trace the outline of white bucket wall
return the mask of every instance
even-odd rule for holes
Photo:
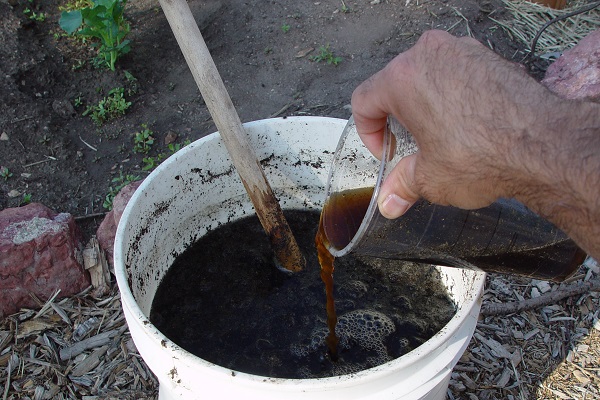
[[[214,133],[195,142],[173,155],[148,176],[131,199],[120,221],[115,242],[115,270],[127,323],[138,350],[159,381],[159,399],[258,399],[262,400],[301,399],[444,399],[452,369],[470,341],[478,316],[485,274],[476,272],[439,266],[444,281],[458,307],[457,313],[444,328],[428,341],[403,357],[363,372],[331,378],[309,379],[281,379],[251,375],[220,367],[190,354],[168,339],[152,325],[148,318],[152,301],[158,286],[174,259],[198,238],[211,229],[253,213],[253,208],[218,133]],[[321,209],[325,196],[325,186],[332,157],[346,120],[319,117],[293,117],[255,121],[244,125],[269,181],[283,208]]]

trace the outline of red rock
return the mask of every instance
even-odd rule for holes
[[[29,293],[33,294],[43,301],[47,300],[60,288],[59,298],[76,294],[90,285],[89,275],[82,265],[80,235],[74,219],[70,214],[64,213],[58,214],[41,204],[33,203],[23,207],[0,210],[0,318],[16,312],[21,308],[33,308],[38,306]]]
[[[563,98],[572,99],[576,99],[600,102],[600,30],[596,30],[584,38],[573,48],[564,52],[554,63],[550,65],[542,82],[547,87],[552,91]]]
[[[117,227],[126,206],[132,196],[143,180],[139,180],[131,183],[124,187],[113,199],[113,208],[105,217],[98,229],[96,235],[101,248],[107,253],[107,259],[111,267],[113,267],[114,243]]]
[[[115,221],[114,210],[111,210],[105,217],[98,228],[96,234],[97,239],[101,249],[105,251],[107,260],[112,270],[114,266],[113,258],[114,252],[113,248],[117,226],[118,225]]]

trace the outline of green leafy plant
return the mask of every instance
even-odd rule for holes
[[[112,184],[109,186],[109,190],[107,194],[103,203],[103,207],[108,210],[112,210],[114,197],[119,193],[121,189],[131,183],[140,179],[140,177],[128,174],[124,176],[121,170],[119,176],[112,179],[111,182]]]
[[[329,43],[325,46],[320,46],[319,50],[319,54],[314,56],[310,57],[310,60],[317,62],[325,62],[328,64],[332,64],[336,66],[343,60],[341,57],[334,55],[330,48]]]
[[[283,33],[287,33],[290,29],[290,25],[285,23],[281,26],[281,29]]]
[[[1,168],[0,166],[0,177],[1,177],[6,181],[11,177],[14,175],[9,171],[10,170],[6,167],[2,166]]]
[[[113,71],[115,70],[115,63],[120,56],[130,51],[130,41],[125,38],[130,31],[130,27],[124,16],[124,8],[127,0],[92,0],[92,6],[90,6],[70,11],[63,11],[59,23],[60,27],[69,34],[74,34],[78,36],[95,38],[99,40],[99,44],[94,44],[98,49],[98,56],[102,61],[106,67]]]
[[[85,116],[90,115],[90,117],[99,127],[105,122],[116,118],[125,114],[126,110],[130,107],[132,103],[127,101],[124,97],[124,88],[115,88],[110,90],[108,96],[99,101],[97,105],[88,106],[83,114]]]
[[[134,144],[133,151],[136,153],[141,153],[146,154],[150,151],[151,147],[154,142],[153,132],[148,128],[147,124],[143,124],[140,126],[144,129],[134,134]]]

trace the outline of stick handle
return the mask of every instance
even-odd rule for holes
[[[189,7],[185,0],[160,0],[161,6],[208,108],[235,167],[249,195],[261,223],[270,240],[275,255],[281,266],[291,271],[299,271],[304,267],[305,261],[277,200],[252,149],[240,120]]]

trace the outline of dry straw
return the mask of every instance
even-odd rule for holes
[[[548,21],[565,16],[591,3],[584,0],[570,1],[564,10],[558,10],[525,0],[503,0],[507,10],[513,17],[506,21],[493,20],[504,28],[510,36],[525,43],[529,47],[538,33]],[[572,47],[591,32],[600,28],[600,8],[596,7],[592,10],[568,17],[563,20],[559,20],[547,27],[542,33],[537,41],[535,52],[542,55],[557,52],[561,52]]]

